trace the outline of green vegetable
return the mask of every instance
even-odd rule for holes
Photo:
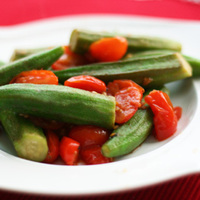
[[[122,35],[120,36],[123,36],[127,39],[128,43],[128,51],[137,51],[155,49],[168,49],[177,51],[181,51],[181,45],[179,42],[163,38],[154,37],[146,36],[123,35]],[[94,42],[102,38],[106,37],[110,37],[119,36],[119,34],[115,33],[97,32],[87,31],[75,29],[74,31],[73,29],[70,39],[70,47],[73,52],[82,54],[88,51],[90,45]]]
[[[115,119],[115,101],[114,97],[111,97],[78,89],[60,85],[46,85],[24,84],[8,84],[10,85],[0,86],[0,109],[11,109],[17,112],[17,113],[35,116],[43,118],[50,119],[75,124],[82,124],[95,125],[111,129],[113,128]]]
[[[153,115],[150,109],[142,110],[139,109],[131,119],[127,122],[115,130],[114,131],[111,135],[115,135],[105,143],[103,144],[102,148],[102,152],[104,156],[109,157],[116,157],[121,156],[127,154],[131,152],[141,144],[142,144],[144,140],[148,137],[152,130],[153,124]]]
[[[200,75],[200,59],[195,58],[185,55],[184,56],[184,57],[191,66],[193,71],[193,77],[199,77]]]
[[[13,53],[10,59],[11,63],[12,62],[19,59],[26,57],[33,54],[41,52],[52,48],[36,48],[34,49],[16,49]]]
[[[62,83],[69,78],[74,76],[81,75],[89,75],[94,76],[106,82],[112,81],[118,79],[130,79],[134,81],[140,85],[144,87],[158,87],[163,85],[166,83],[174,81],[192,76],[192,72],[191,67],[179,53],[170,53],[172,54],[167,54],[159,56],[141,58],[137,58],[129,60],[125,60],[116,62],[98,63],[82,66],[70,68],[64,70],[58,71],[53,71],[58,77],[60,82]],[[147,84],[146,80],[149,80],[149,83]]]
[[[151,57],[153,57],[157,55],[157,56],[160,55],[164,55],[173,53],[175,51],[163,50],[150,50],[148,51],[144,51],[137,53],[139,52],[135,53],[131,53],[127,54],[127,56],[123,59],[126,60],[130,60],[138,58]],[[190,56],[184,55],[182,55],[189,64],[191,65],[192,69],[192,75],[193,77],[197,77],[200,76],[200,59],[194,58]]]
[[[29,120],[17,115],[16,113],[10,110],[1,110],[0,114],[0,118],[3,126],[11,141],[19,157],[21,157],[29,160],[38,161],[38,162],[43,161],[46,157],[48,151],[48,147],[45,135],[43,133],[42,129],[33,125]]]
[[[24,71],[35,69],[45,69],[55,62],[64,52],[64,48],[62,47],[56,47],[56,48],[31,55],[13,62],[6,64],[0,67],[0,77],[1,77],[0,81],[0,85],[3,85],[9,83],[12,79],[15,76],[20,73]]]

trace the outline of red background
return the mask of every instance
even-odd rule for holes
[[[143,0],[8,0],[4,1],[1,1],[0,12],[0,25],[11,25],[29,21],[58,16],[70,15],[92,13],[90,14],[99,13],[121,14],[151,16],[170,18],[200,20],[200,5],[192,3],[186,2],[183,0]]]
[[[183,19],[200,21],[200,4],[197,4],[186,2],[179,0],[155,0],[153,1],[149,0],[145,1],[139,0],[6,0],[2,0],[0,7],[0,26],[7,26],[14,25],[35,20],[43,19],[51,17],[72,15],[81,14],[120,14],[144,16],[149,16],[165,18]],[[106,195],[99,197],[92,197],[76,198],[79,199],[88,199],[93,200],[108,199],[127,200],[131,199],[138,200],[153,200],[157,199],[166,200],[170,199],[193,200],[200,200],[200,174],[194,174],[165,183],[156,186],[152,186],[147,188],[120,194]],[[10,192],[0,191],[0,200],[9,199],[21,200],[52,199],[57,199],[56,197],[42,197],[23,194],[15,194]],[[59,199],[72,199],[63,197]]]

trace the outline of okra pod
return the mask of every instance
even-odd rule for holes
[[[126,60],[129,60],[138,58],[151,57],[162,55],[173,53],[174,53],[174,51],[164,50],[151,50],[147,51],[144,51],[135,53],[131,53],[127,54],[125,58],[122,59]],[[182,54],[182,55],[188,63],[189,63],[192,68],[192,76],[195,77],[199,77],[200,75],[200,59],[195,58],[184,54]]]
[[[128,35],[124,35],[113,33],[102,32],[98,32],[86,31],[76,29],[72,31],[70,39],[70,47],[73,52],[82,54],[88,51],[90,45],[94,42],[102,38],[109,37],[120,36],[120,35],[126,38],[128,42],[128,51],[140,51],[144,50],[161,49],[167,49],[177,51],[181,51],[182,46],[179,42],[172,40],[164,38],[146,36]]]
[[[102,148],[102,152],[104,156],[109,157],[116,157],[121,156],[127,154],[131,152],[141,144],[142,144],[147,137],[148,137],[152,130],[153,124],[153,115],[150,109],[150,108],[144,110],[140,109],[138,110],[130,120],[112,132],[111,136],[112,136],[107,142],[103,144]]]
[[[55,48],[45,51],[37,53],[15,61],[13,62],[8,63],[0,67],[0,77],[1,77],[0,81],[0,85],[3,85],[9,83],[12,79],[13,77],[22,72],[34,69],[45,69],[47,68],[57,60],[64,52],[64,48],[62,47],[55,47]]]
[[[12,111],[8,109],[9,110],[1,110],[0,112],[0,116],[1,122],[13,145],[15,149],[17,154],[19,157],[34,161],[39,161],[37,162],[43,161],[46,157],[48,150],[48,148],[47,141],[42,129],[38,127],[36,127],[33,123]]]
[[[115,101],[114,97],[104,95],[83,90],[60,85],[47,85],[25,84],[8,84],[0,87],[0,109],[11,109],[20,114],[30,115],[43,118],[56,120],[73,124],[81,124],[94,125],[104,127],[110,129],[114,128],[115,114]]]
[[[12,62],[19,59],[26,57],[33,54],[41,52],[52,48],[47,48],[43,47],[45,48],[39,48],[23,49],[16,49],[13,53],[10,59],[10,62]]]
[[[106,82],[107,82],[119,79],[129,79],[134,81],[140,85],[144,87],[158,87],[163,85],[166,83],[193,76],[192,75],[192,70],[190,65],[186,61],[180,53],[173,53],[169,54],[161,55],[158,56],[141,58],[137,58],[129,60],[125,60],[116,62],[98,63],[76,67],[65,69],[67,70],[54,71],[60,82],[62,83],[69,78],[74,76],[81,75],[89,75],[94,76]]]

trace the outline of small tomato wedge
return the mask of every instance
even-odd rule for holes
[[[94,77],[87,75],[81,75],[79,76],[75,76],[70,78],[64,82],[64,85],[67,86],[75,88],[77,88],[89,91],[94,91],[98,93],[102,93],[106,91],[106,86],[104,82]]]
[[[102,164],[111,162],[113,160],[110,158],[104,157],[101,152],[101,146],[99,145],[91,145],[84,147],[80,152],[81,158],[85,163],[85,164],[89,165],[98,164]]]
[[[33,70],[29,71],[25,71],[19,74],[13,78],[10,82],[11,84],[14,83],[24,83],[41,84],[49,84],[58,85],[58,78],[52,71],[44,70]]]
[[[59,139],[58,137],[53,131],[49,130],[46,133],[47,142],[48,146],[48,152],[46,157],[44,161],[42,162],[48,163],[52,163],[58,158],[59,154]]]
[[[105,62],[116,61],[120,59],[124,56],[127,51],[128,45],[126,38],[122,37],[112,37],[110,38],[103,38],[97,41],[93,42],[90,46],[89,51],[92,56],[96,59],[101,62]]]
[[[161,91],[157,90],[154,90],[148,94],[145,98],[146,103],[150,106],[154,114],[154,124],[155,134],[156,138],[160,141],[164,140],[170,137],[176,132],[177,128],[177,117],[174,111],[174,109],[169,97],[167,94]]]
[[[114,80],[113,82],[109,82],[107,86],[107,94],[110,95],[115,96],[116,93],[123,89],[133,86],[133,87],[136,86],[143,92],[144,89],[142,88],[134,82],[131,80]]]
[[[182,108],[178,106],[174,107],[174,112],[178,120],[181,118],[182,114]]]
[[[116,101],[116,115],[115,122],[118,124],[122,124],[128,121],[135,113],[142,104],[141,105],[142,96],[143,98],[144,89],[140,86],[134,82],[130,80],[116,80],[114,81],[109,83],[108,86],[108,94],[110,94],[114,96]]]
[[[79,142],[81,146],[82,147],[90,145],[101,145],[107,141],[109,137],[110,133],[109,131],[100,127],[88,125],[79,125],[81,126],[76,126],[71,129],[68,136],[73,139]]]
[[[65,46],[65,53],[51,66],[53,70],[63,70],[71,67],[83,65],[88,64],[87,58],[85,56],[73,53],[70,49],[69,46]]]
[[[79,155],[79,150],[80,146],[79,142],[76,141],[68,137],[65,136],[61,139],[60,144],[60,155],[62,159],[65,163],[65,164],[69,165],[73,165],[77,164]]]

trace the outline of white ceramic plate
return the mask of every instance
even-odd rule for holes
[[[96,165],[90,166],[75,166],[53,165],[44,164],[33,162],[16,157],[13,148],[5,134],[0,133],[0,189],[21,192],[38,194],[59,195],[70,195],[74,196],[81,195],[109,193],[131,190],[163,182],[178,177],[193,173],[200,172],[200,136],[199,132],[200,108],[200,80],[187,79],[189,80],[180,81],[167,85],[171,90],[172,101],[175,106],[182,106],[183,110],[183,115],[179,123],[178,130],[176,134],[168,140],[161,142],[157,142],[153,137],[149,137],[147,141],[134,152],[121,158],[117,161],[109,164]],[[200,50],[200,22],[164,20],[149,18],[143,18],[127,16],[89,16],[82,16],[57,18],[6,28],[0,28],[0,50],[1,48],[0,60],[8,61],[12,53],[15,48],[32,48],[37,47],[68,44],[70,33],[75,28],[81,28],[100,31],[104,30],[109,31],[114,31],[122,33],[141,34],[171,38],[180,41],[183,45],[183,52],[188,55],[198,57]]]

